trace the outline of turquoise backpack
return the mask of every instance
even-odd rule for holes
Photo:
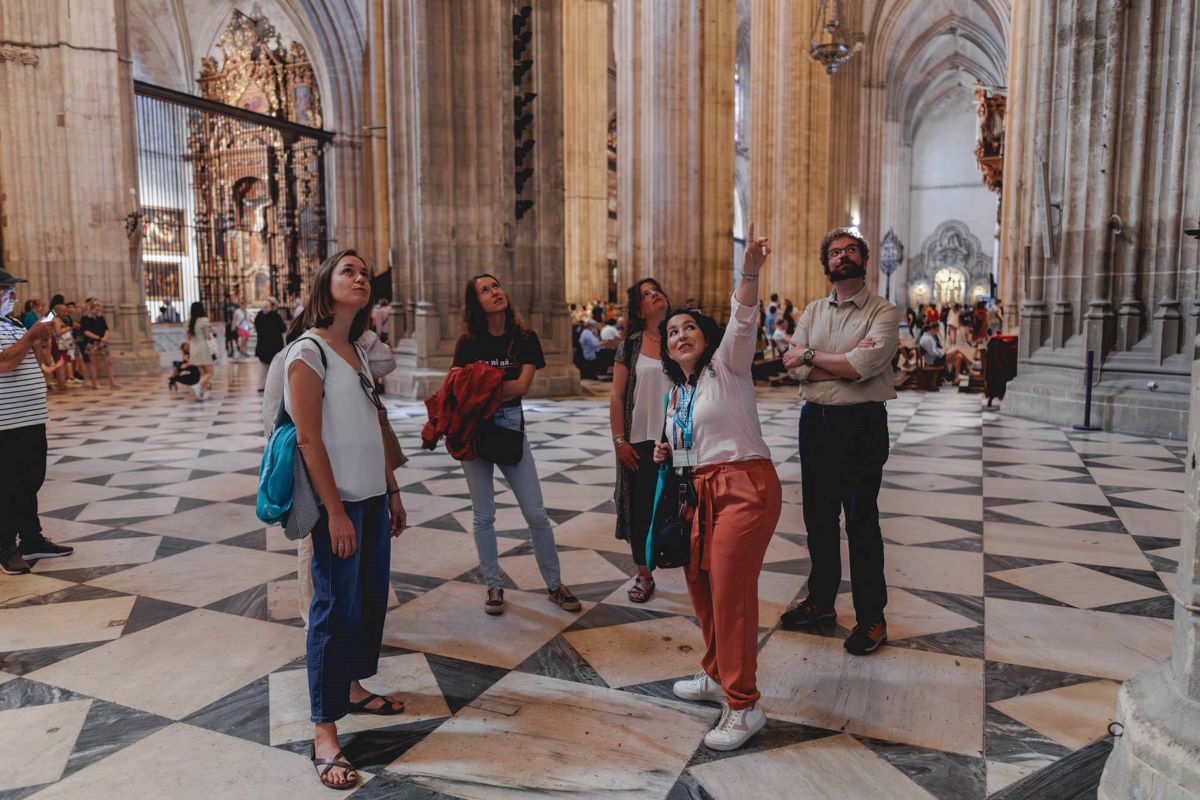
[[[261,463],[256,503],[256,516],[264,523],[270,525],[285,522],[293,501],[295,460],[298,456],[296,444],[296,428],[281,398],[275,424],[264,450]],[[318,348],[323,368],[328,370],[328,362],[322,345],[318,342]]]

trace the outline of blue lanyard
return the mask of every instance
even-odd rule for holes
[[[673,443],[680,440],[678,434],[682,428],[682,441],[684,449],[691,449],[693,445],[693,411],[698,388],[698,384],[693,386],[689,393],[686,384],[680,387],[680,397],[673,415],[672,424],[673,429],[672,433]],[[682,406],[687,405],[687,411],[681,415]],[[668,401],[664,400],[665,408]]]

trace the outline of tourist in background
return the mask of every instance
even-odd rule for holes
[[[692,532],[691,560],[686,568],[688,591],[706,643],[700,669],[693,678],[676,682],[672,691],[682,699],[724,702],[721,718],[703,740],[711,750],[734,750],[766,725],[756,681],[758,638],[758,577],[781,511],[782,489],[760,426],[751,371],[759,309],[757,280],[770,250],[767,238],[755,238],[751,222],[740,278],[731,301],[730,321],[723,335],[714,320],[692,309],[670,311],[659,330],[665,345],[664,368],[674,387],[666,417],[667,441],[655,445],[655,462],[669,459],[691,479],[698,499]]]
[[[474,539],[487,590],[484,609],[487,614],[500,615],[506,608],[501,580],[495,527],[494,470],[499,467],[515,496],[530,532],[535,559],[546,585],[549,600],[565,610],[575,612],[581,609],[580,602],[561,581],[559,560],[549,518],[546,513],[539,479],[525,428],[522,398],[529,392],[536,370],[546,365],[537,333],[526,327],[517,310],[497,278],[485,273],[467,281],[464,293],[464,332],[456,344],[452,367],[462,367],[481,361],[503,370],[502,403],[491,418],[494,426],[521,433],[521,457],[515,465],[498,465],[481,457],[461,462],[472,501]]]
[[[269,297],[260,311],[255,317],[253,325],[256,333],[255,357],[263,364],[262,376],[258,390],[259,394],[263,392],[270,363],[283,348],[286,325],[279,313],[275,298]]]
[[[637,570],[636,582],[628,591],[628,600],[644,604],[653,596],[655,585],[651,571],[646,567],[646,540],[651,521],[657,478],[657,468],[653,461],[654,446],[663,431],[665,397],[670,385],[663,370],[660,326],[669,307],[669,299],[657,279],[645,278],[627,289],[629,329],[626,336],[617,347],[613,371],[613,383],[610,399],[610,424],[617,464],[616,486],[614,499],[617,512],[616,537],[628,541]]]
[[[103,304],[95,298],[91,298],[84,317],[80,321],[84,351],[85,373],[90,381],[90,388],[97,389],[97,376],[102,365],[110,388],[115,389],[121,388],[114,380],[111,355],[108,344],[110,332],[108,324],[103,312]]]
[[[190,307],[188,329],[188,341],[191,353],[191,363],[200,369],[201,380],[192,388],[197,400],[211,399],[211,386],[214,376],[213,357],[211,345],[211,325],[203,303],[195,300]]]
[[[247,349],[251,331],[253,327],[247,302],[242,300],[233,312],[231,324],[236,340],[236,346],[238,353],[241,357],[248,357],[249,353]]]

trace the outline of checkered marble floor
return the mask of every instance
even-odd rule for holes
[[[612,459],[604,400],[530,401],[527,420],[567,582],[586,603],[582,615],[565,614],[546,601],[515,498],[499,481],[497,518],[510,612],[487,618],[470,528],[470,501],[460,468],[445,454],[418,450],[421,405],[388,401],[392,419],[412,459],[400,475],[412,527],[393,547],[394,598],[376,690],[399,688],[409,700],[404,717],[346,720],[343,749],[368,780],[358,798],[749,798],[808,797],[981,798],[1105,735],[1120,681],[1169,654],[1171,601],[1164,587],[1178,556],[1184,444],[1103,433],[1084,434],[1004,417],[981,408],[978,396],[906,393],[888,406],[893,447],[880,500],[886,546],[891,643],[869,658],[851,658],[841,648],[845,627],[810,634],[763,629],[759,679],[769,727],[740,752],[718,755],[700,744],[718,709],[673,700],[670,682],[695,670],[701,641],[678,570],[661,572],[655,600],[636,607],[624,597],[635,567],[624,543],[613,539]],[[0,578],[0,798],[326,798],[305,757],[309,734],[294,544],[256,521],[253,505],[261,440],[256,363],[242,363],[219,376],[215,399],[201,405],[145,379],[116,392],[75,390],[51,397],[51,466],[41,501],[48,535],[76,546],[74,557],[39,562],[30,576]],[[808,567],[795,440],[798,409],[792,390],[762,390],[759,411],[784,483],[785,508],[761,578],[761,620],[769,626],[802,592]],[[848,582],[839,601],[840,623],[852,624]]]

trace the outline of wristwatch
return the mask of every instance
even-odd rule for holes
[[[815,351],[810,348],[803,351],[803,364],[810,366],[812,365],[812,361],[815,355]]]

